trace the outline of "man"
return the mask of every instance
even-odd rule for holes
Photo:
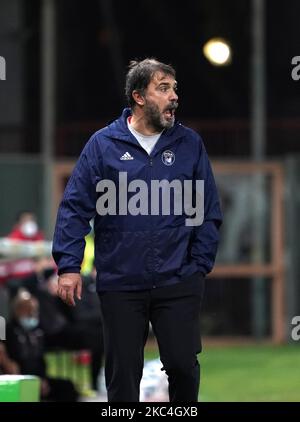
[[[1,340],[0,343],[0,375],[8,374],[11,375],[15,375],[19,373],[19,369],[18,365],[14,361],[10,359],[7,353],[5,345]]]
[[[6,237],[12,241],[12,249],[15,242],[23,243],[25,249],[26,242],[40,242],[45,240],[43,232],[39,229],[36,216],[34,212],[24,210],[17,215],[15,224],[11,232]],[[14,295],[19,286],[20,280],[34,273],[34,263],[32,258],[28,257],[21,258],[16,258],[8,268],[8,277],[7,286],[9,289],[11,294]],[[32,248],[32,246],[27,246],[28,250]]]
[[[7,327],[7,339],[6,344],[8,355],[16,362],[20,369],[20,373],[24,375],[34,375],[40,377],[41,381],[41,399],[49,401],[69,401],[73,402],[78,400],[78,393],[75,389],[72,381],[56,378],[52,378],[47,376],[45,356],[44,333],[42,329],[39,325],[39,304],[35,297],[31,295],[28,291],[21,289],[12,302],[12,318]]]
[[[15,225],[11,233],[7,237],[11,239],[26,241],[39,241],[44,240],[44,236],[42,232],[38,229],[37,219],[34,213],[29,211],[23,211],[18,214]]]
[[[103,129],[95,133],[85,147],[70,179],[59,210],[54,238],[53,255],[59,267],[59,295],[68,304],[75,305],[74,294],[80,299],[81,295],[80,267],[84,249],[84,238],[90,229],[89,220],[94,217],[95,245],[95,263],[97,271],[97,283],[103,318],[105,353],[105,374],[109,401],[138,401],[143,365],[143,355],[150,320],[158,342],[161,361],[168,376],[170,401],[197,401],[199,388],[199,366],[196,355],[201,351],[199,320],[199,314],[205,276],[213,267],[219,238],[218,228],[221,223],[221,214],[217,192],[209,161],[200,137],[193,131],[175,121],[175,111],[178,105],[177,86],[174,69],[154,59],[146,59],[139,62],[131,62],[126,79],[126,93],[130,108],[124,110],[121,117]],[[201,181],[204,181],[204,205],[201,201]],[[171,183],[174,195],[171,197]]]
[[[39,302],[41,310],[39,314],[40,326],[43,330],[45,347],[46,351],[59,349],[64,350],[89,350],[91,354],[90,374],[92,387],[96,391],[98,387],[98,377],[100,372],[103,355],[103,343],[101,325],[101,315],[97,296],[92,292],[95,290],[93,277],[84,275],[84,287],[83,292],[84,298],[76,308],[71,308],[62,302],[57,296],[57,276],[54,272],[49,259],[42,258],[37,260],[34,274],[22,280],[21,285],[31,293]]]

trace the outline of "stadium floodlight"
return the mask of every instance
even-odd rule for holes
[[[232,55],[231,50],[229,43],[225,40],[221,38],[213,38],[207,41],[203,47],[203,51],[204,55],[210,63],[216,66],[221,66],[230,64]]]

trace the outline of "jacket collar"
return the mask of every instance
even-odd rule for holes
[[[140,145],[128,129],[127,122],[128,117],[133,114],[130,108],[125,108],[123,111],[121,116],[108,125],[109,135],[112,138],[131,143],[140,147]],[[152,153],[156,152],[162,147],[166,147],[184,135],[184,130],[181,124],[176,120],[174,125],[171,129],[164,130],[161,136]]]

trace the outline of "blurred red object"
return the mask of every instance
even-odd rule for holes
[[[17,260],[13,260],[5,262],[0,262],[0,284],[6,282],[7,279],[12,278],[23,278],[33,273],[34,271],[35,266],[34,265],[34,261],[30,259],[19,259]]]
[[[84,365],[90,365],[91,363],[91,355],[90,351],[86,350],[84,350],[79,352],[74,356],[74,360],[77,364]]]
[[[7,237],[11,239],[27,241],[29,240],[32,241],[40,241],[46,239],[41,231],[39,231],[34,235],[30,237],[27,236],[23,234],[19,227],[18,227],[14,229]]]

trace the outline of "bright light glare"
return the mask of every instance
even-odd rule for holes
[[[203,48],[203,52],[205,56],[212,64],[217,66],[226,65],[230,63],[231,61],[231,49],[229,45],[224,39],[218,38],[213,38],[206,43]]]

